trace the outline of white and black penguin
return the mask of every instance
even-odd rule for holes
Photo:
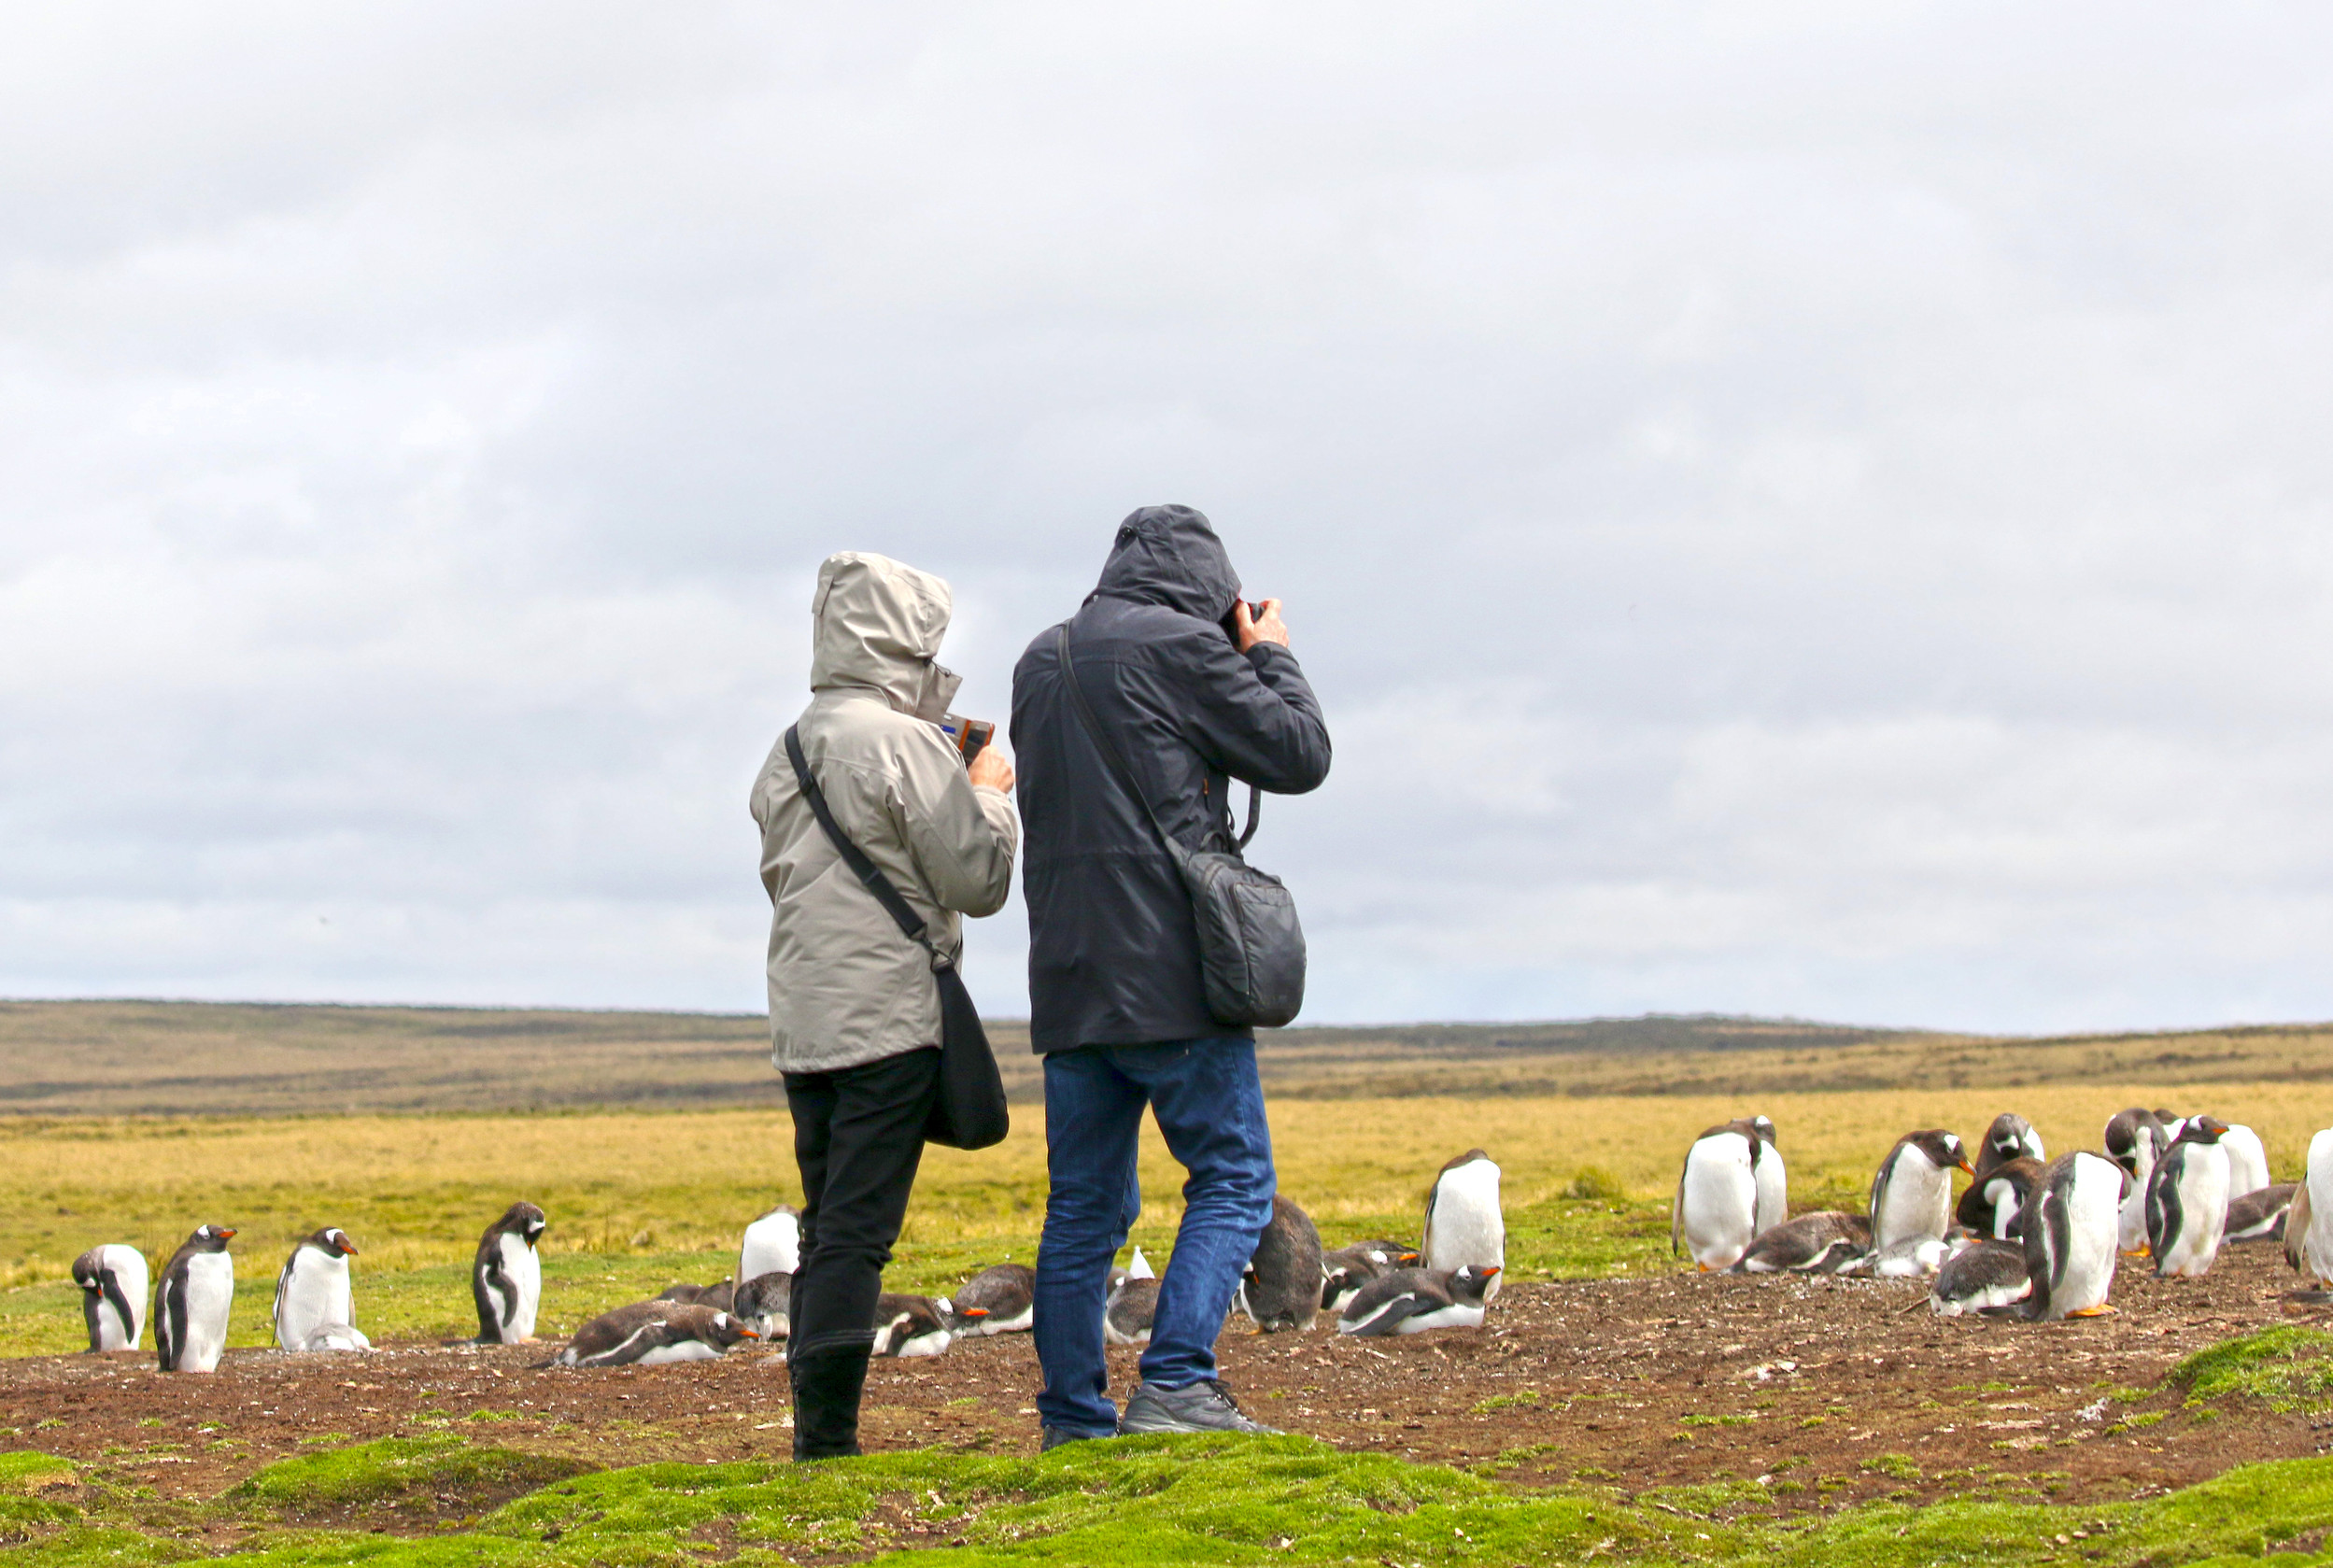
[[[1940,1316],[2001,1312],[2026,1298],[2030,1287],[2023,1242],[1988,1238],[1946,1260],[1937,1273],[1930,1293],[1931,1311]]]
[[[767,1342],[790,1338],[790,1293],[792,1275],[781,1272],[771,1272],[745,1282],[732,1291],[730,1311]]]
[[[2208,1114],[2187,1118],[2180,1134],[2156,1165],[2149,1181],[2145,1202],[2147,1230],[2156,1278],[2198,1278],[2207,1273],[2215,1258],[2224,1234],[2229,1201],[2227,1157],[2219,1140],[2227,1125]]]
[[[1427,1196],[1421,1262],[1429,1270],[1446,1271],[1470,1265],[1484,1272],[1484,1301],[1496,1294],[1504,1263],[1505,1230],[1501,1204],[1501,1168],[1478,1147],[1450,1161],[1442,1168]]]
[[[757,1217],[746,1226],[742,1237],[739,1260],[732,1278],[741,1282],[770,1273],[799,1273],[800,1231],[799,1211],[791,1205],[780,1204]]]
[[[2128,1177],[2115,1163],[2087,1151],[2075,1151],[2050,1162],[2039,1176],[2024,1223],[2023,1246],[2030,1287],[2022,1314],[2037,1321],[2101,1315],[2114,1310],[2106,1303],[2117,1262],[2118,1210]]]
[[[2286,1259],[2309,1285],[2318,1288],[2333,1287],[2333,1128],[2313,1134],[2308,1151],[2303,1179],[2297,1186],[2285,1222],[2284,1249]]]
[[[1839,1267],[1837,1273],[1882,1278],[1913,1278],[1935,1276],[1946,1262],[1970,1244],[1969,1238],[1957,1234],[1953,1239],[1920,1235],[1904,1236],[1884,1248],[1873,1250]]]
[[[2234,1199],[2229,1205],[2224,1242],[2281,1241],[2284,1236],[2288,1215],[2298,1189],[2297,1184],[2284,1183],[2259,1189]]]
[[[473,1292],[480,1323],[479,1343],[524,1344],[533,1339],[541,1292],[541,1274],[537,1245],[548,1224],[543,1209],[530,1202],[514,1203],[482,1236],[473,1262]]]
[[[1033,1326],[1035,1269],[1025,1264],[1006,1263],[990,1266],[974,1276],[950,1296],[953,1310],[950,1330],[958,1335],[987,1335],[1028,1332]]]
[[[874,1327],[876,1335],[871,1354],[878,1357],[909,1358],[938,1356],[945,1352],[953,1340],[942,1307],[931,1298],[923,1295],[885,1293],[879,1296]]]
[[[1689,1253],[1704,1272],[1727,1269],[1741,1259],[1758,1234],[1761,1194],[1760,1168],[1764,1161],[1778,1158],[1753,1119],[1739,1119],[1704,1131],[1690,1147],[1681,1169],[1672,1213],[1672,1250]]]
[[[1112,1264],[1108,1277],[1108,1289],[1113,1292],[1124,1282],[1129,1279],[1156,1279],[1155,1271],[1138,1245],[1133,1248],[1128,1263],[1124,1265]]]
[[[734,1280],[725,1278],[708,1285],[699,1285],[687,1282],[678,1282],[664,1289],[656,1299],[687,1305],[704,1306],[717,1311],[732,1310],[734,1291]]]
[[[601,1315],[583,1325],[550,1364],[576,1367],[644,1366],[717,1359],[741,1341],[758,1337],[755,1330],[728,1313],[699,1305],[657,1300],[629,1305]]]
[[[236,1233],[235,1229],[207,1223],[195,1230],[172,1256],[156,1287],[152,1315],[160,1368],[166,1372],[209,1373],[215,1369],[225,1347],[233,1290],[233,1264],[226,1246]]]
[[[1952,1220],[1952,1172],[1973,1172],[1958,1136],[1941,1128],[1912,1132],[1900,1138],[1881,1163],[1871,1185],[1868,1207],[1873,1252],[1885,1252],[1897,1244],[1920,1238],[1942,1239]]]
[[[1313,1220],[1282,1193],[1274,1194],[1272,1216],[1259,1237],[1237,1290],[1237,1304],[1262,1333],[1310,1332],[1320,1310],[1324,1273],[1321,1238]]]
[[[1337,1314],[1364,1284],[1390,1268],[1418,1265],[1421,1255],[1417,1248],[1380,1238],[1352,1243],[1323,1254],[1323,1281],[1321,1304],[1322,1310]]]
[[[277,1346],[289,1350],[304,1350],[316,1331],[329,1324],[350,1329],[355,1321],[348,1259],[360,1250],[339,1227],[323,1227],[297,1243],[279,1273],[272,1313]]]
[[[2044,1143],[2027,1119],[2014,1112],[2002,1112],[1995,1118],[1976,1153],[1973,1173],[1980,1178],[1998,1165],[2021,1158],[2031,1159],[2037,1167],[2047,1160]]]
[[[2001,1239],[2015,1239],[2021,1236],[2021,1216],[2030,1201],[2031,1187],[2043,1168],[2043,1163],[2029,1156],[2021,1156],[1988,1166],[1980,1165],[1971,1185],[1965,1190],[1954,1212],[1958,1223],[1978,1236]]]
[[[70,1272],[80,1291],[92,1353],[139,1349],[150,1283],[146,1257],[134,1247],[116,1243],[95,1246],[76,1259]]]
[[[1477,1328],[1482,1324],[1491,1284],[1499,1271],[1497,1266],[1464,1265],[1453,1270],[1406,1268],[1391,1270],[1366,1284],[1340,1314],[1336,1326],[1339,1334],[1370,1336],[1412,1334],[1438,1328]]]
[[[1760,1233],[1732,1266],[1732,1272],[1754,1274],[1791,1272],[1807,1273],[1838,1273],[1869,1251],[1869,1223],[1867,1218],[1840,1211],[1817,1211],[1791,1219]]]
[[[2264,1145],[2256,1132],[2245,1124],[2227,1124],[2219,1140],[2228,1158],[2231,1200],[2269,1187],[2272,1184]]]
[[[1112,1286],[1105,1303],[1104,1332],[1107,1344],[1123,1347],[1147,1346],[1152,1333],[1160,1282],[1155,1278],[1128,1276]]]
[[[2170,1142],[2162,1118],[2150,1109],[2134,1107],[2116,1113],[2106,1123],[2102,1141],[2107,1157],[2130,1178],[2119,1215],[2118,1246],[2125,1253],[2142,1253],[2146,1247],[2144,1194],[2155,1165]]]
[[[1785,1164],[1779,1152],[1775,1127],[1772,1120],[1762,1114],[1747,1119],[1763,1145],[1756,1165],[1757,1187],[1755,1230],[1760,1235],[1788,1219],[1788,1183]]]

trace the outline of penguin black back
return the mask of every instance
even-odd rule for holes
[[[514,1343],[531,1338],[536,1300],[540,1286],[539,1272],[530,1270],[534,1248],[548,1223],[543,1208],[524,1201],[515,1203],[484,1232],[474,1258],[473,1278],[474,1299],[480,1321],[479,1340],[483,1343]]]
[[[1317,1227],[1305,1211],[1283,1194],[1274,1194],[1272,1217],[1258,1240],[1237,1291],[1241,1306],[1262,1332],[1310,1331],[1319,1311],[1323,1277],[1322,1253]]]

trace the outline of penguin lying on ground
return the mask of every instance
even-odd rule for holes
[[[989,1335],[1029,1331],[1033,1325],[1035,1270],[1027,1264],[1007,1262],[982,1270],[952,1294],[951,1332],[958,1335]]]
[[[2021,1236],[2020,1217],[2029,1202],[2032,1184],[2043,1167],[2041,1162],[2027,1155],[1980,1168],[1957,1206],[1954,1216],[1959,1224],[1979,1236],[2010,1240]]]
[[[1946,1260],[1937,1273],[1930,1296],[1932,1312],[1940,1316],[2001,1311],[2026,1298],[2030,1287],[2023,1242],[1988,1238]]]
[[[2228,1154],[2231,1200],[2269,1187],[2271,1180],[2264,1146],[2257,1133],[2248,1125],[2229,1123],[2220,1137],[2220,1145]]]
[[[1426,1269],[1446,1271],[1471,1264],[1483,1273],[1485,1302],[1496,1293],[1504,1261],[1504,1227],[1500,1190],[1502,1169],[1478,1147],[1450,1161],[1442,1168],[1427,1196],[1421,1258]]]
[[[2113,1161],[2079,1151],[2049,1162],[2036,1180],[2032,1200],[2025,1218],[2023,1243],[2030,1289],[2024,1304],[2024,1316],[2040,1321],[2112,1313],[2106,1300],[2116,1266],[2118,1210],[2128,1178]]]
[[[2218,1142],[2227,1126],[2208,1114],[2188,1118],[2177,1138],[2157,1164],[2149,1180],[2145,1202],[2148,1240],[2155,1262],[2156,1278],[2198,1278],[2208,1272],[2220,1246],[2229,1205],[2227,1154]]]
[[[2297,1185],[2285,1222],[2284,1250],[2288,1263],[2301,1274],[2306,1283],[2318,1288],[2333,1287],[2333,1128],[2318,1131],[2311,1140],[2302,1181]]]
[[[2224,1240],[2230,1243],[2284,1239],[2287,1218],[2297,1189],[2296,1184],[2286,1183],[2263,1188],[2240,1196],[2229,1204]]]
[[[679,1282],[666,1288],[656,1299],[708,1307],[717,1311],[729,1311],[733,1307],[734,1280],[728,1278],[707,1285]]]
[[[226,1244],[237,1232],[233,1228],[204,1223],[173,1254],[157,1286],[152,1315],[161,1371],[207,1373],[214,1370],[225,1348],[233,1288],[233,1264]]]
[[[370,1351],[373,1348],[368,1336],[351,1325],[338,1322],[328,1322],[317,1325],[301,1340],[284,1346],[285,1349],[304,1352],[350,1352]]]
[[[472,1284],[480,1324],[480,1343],[522,1344],[532,1340],[541,1294],[540,1261],[535,1248],[547,1224],[544,1211],[530,1202],[515,1203],[483,1233],[474,1259]]]
[[[1760,1234],[1732,1269],[1738,1273],[1833,1273],[1842,1271],[1869,1250],[1869,1222],[1864,1217],[1839,1211],[1817,1211],[1791,1219]]]
[[[946,1325],[948,1314],[941,1305],[924,1295],[884,1293],[879,1297],[875,1322],[876,1335],[872,1354],[878,1357],[911,1358],[936,1356],[947,1351],[953,1337]]]
[[[792,1275],[799,1269],[799,1212],[792,1205],[779,1204],[749,1222],[742,1235],[738,1263],[731,1278],[738,1281],[749,1280],[768,1273],[778,1272]]]
[[[1128,1277],[1121,1280],[1110,1292],[1105,1305],[1104,1328],[1106,1342],[1113,1346],[1133,1347],[1147,1345],[1152,1335],[1160,1283],[1153,1278]]]
[[[1871,1184],[1868,1207],[1874,1252],[1884,1252],[1900,1242],[1919,1238],[1942,1239],[1951,1221],[1953,1170],[1973,1173],[1958,1136],[1942,1128],[1912,1132],[1900,1138],[1882,1161]]]
[[[1285,1194],[1274,1194],[1273,1212],[1243,1272],[1235,1299],[1262,1333],[1288,1331],[1310,1332],[1319,1312],[1324,1277],[1321,1239],[1313,1221]]]
[[[340,1227],[323,1227],[297,1243],[279,1273],[272,1315],[277,1346],[289,1350],[308,1349],[311,1335],[329,1324],[343,1331],[339,1340],[354,1333],[352,1288],[347,1259],[359,1250]],[[344,1348],[338,1344],[316,1348]]]
[[[1392,1267],[1416,1266],[1421,1260],[1420,1250],[1389,1240],[1373,1239],[1356,1242],[1324,1254],[1322,1262],[1324,1273],[1321,1305],[1323,1310],[1337,1314],[1364,1283]]]
[[[2144,1194],[2155,1165],[2170,1143],[2162,1117],[2143,1108],[2129,1108],[2111,1117],[2104,1127],[2103,1143],[2107,1157],[2129,1177],[2118,1218],[2118,1246],[2124,1253],[2142,1253],[2145,1248]]]
[[[1476,1328],[1483,1321],[1490,1283],[1499,1271],[1496,1264],[1479,1267],[1470,1264],[1449,1271],[1403,1267],[1386,1272],[1364,1287],[1339,1316],[1336,1327],[1340,1334],[1372,1336],[1415,1333],[1444,1327]]]
[[[1761,1192],[1760,1170],[1764,1161],[1778,1160],[1758,1125],[1759,1119],[1745,1118],[1706,1129],[1690,1147],[1681,1169],[1672,1210],[1672,1250],[1688,1250],[1704,1273],[1728,1268],[1740,1260],[1758,1234]]]
[[[123,1244],[105,1244],[89,1250],[75,1260],[70,1273],[83,1293],[83,1308],[92,1353],[136,1349],[143,1331],[149,1284],[147,1260],[135,1248]]]
[[[1113,1292],[1124,1282],[1129,1279],[1155,1279],[1155,1272],[1138,1244],[1133,1250],[1128,1264],[1124,1265],[1112,1264],[1108,1276],[1108,1290]]]
[[[632,1304],[608,1311],[583,1325],[549,1365],[589,1367],[657,1364],[716,1359],[740,1341],[758,1337],[755,1331],[728,1313],[697,1305],[658,1300]]]
[[[2003,1112],[1995,1118],[1976,1153],[1974,1174],[1980,1180],[1994,1167],[2020,1158],[2031,1159],[2037,1166],[2047,1159],[2042,1139],[2026,1119],[2013,1112]]]
[[[1873,1249],[1838,1267],[1839,1274],[1885,1278],[1910,1278],[1930,1277],[1937,1274],[1945,1262],[1966,1248],[1966,1241],[1919,1235],[1903,1236],[1886,1247]]]
[[[766,1341],[790,1338],[790,1291],[792,1275],[774,1271],[747,1281],[731,1292],[731,1314],[750,1326]]]

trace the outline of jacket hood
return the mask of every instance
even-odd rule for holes
[[[822,562],[813,602],[813,632],[811,685],[814,691],[851,686],[872,688],[883,693],[896,711],[935,722],[943,715],[962,679],[934,661],[952,614],[952,594],[946,581],[879,555],[844,551]]]
[[[1138,508],[1121,523],[1096,591],[1112,598],[1166,606],[1203,620],[1219,621],[1230,612],[1240,592],[1240,582],[1207,517],[1193,507],[1170,504]]]

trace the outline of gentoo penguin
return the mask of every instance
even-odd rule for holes
[[[1237,1293],[1237,1304],[1264,1334],[1287,1331],[1310,1332],[1319,1312],[1324,1276],[1322,1243],[1314,1222],[1285,1194],[1274,1194],[1273,1212],[1245,1268]]]
[[[530,1202],[514,1203],[483,1235],[473,1261],[473,1292],[480,1321],[480,1343],[522,1344],[532,1340],[541,1292],[540,1261],[535,1248],[547,1224],[544,1211]]]
[[[2043,1165],[2031,1156],[2020,1156],[1987,1166],[1980,1166],[1972,1184],[1963,1194],[1954,1212],[1958,1223],[1980,1236],[2013,1240],[2021,1236],[2020,1217],[2030,1199],[2031,1186]]]
[[[946,1352],[953,1337],[946,1325],[947,1315],[934,1299],[922,1295],[885,1293],[879,1296],[875,1324],[876,1335],[871,1354],[878,1357],[912,1358],[936,1356]]]
[[[1130,1279],[1155,1279],[1155,1271],[1138,1245],[1134,1248],[1128,1264],[1124,1265],[1112,1264],[1108,1277],[1108,1289],[1113,1292],[1124,1282]]]
[[[359,1250],[340,1227],[324,1227],[297,1243],[279,1274],[272,1314],[278,1346],[290,1351],[305,1349],[310,1335],[322,1325],[353,1326],[354,1312],[348,1258]]]
[[[2032,1160],[2037,1167],[2047,1159],[2043,1140],[2025,1118],[2013,1112],[2002,1112],[1993,1121],[1975,1156],[1974,1174],[1980,1179],[1996,1166],[2022,1157]]]
[[[2130,1178],[2119,1213],[2118,1247],[2127,1253],[2142,1253],[2145,1248],[2144,1194],[2155,1165],[2170,1141],[2162,1118],[2152,1110],[2133,1107],[2114,1114],[2104,1126],[2103,1144],[2107,1157]]]
[[[2157,1164],[2149,1180],[2145,1202],[2148,1239],[2158,1278],[2174,1277],[2198,1278],[2208,1272],[2222,1240],[2229,1201],[2227,1156],[2218,1142],[2227,1125],[2207,1114],[2187,1118],[2180,1134]]]
[[[2100,1315],[2113,1311],[2106,1300],[2117,1262],[2117,1211],[2128,1177],[2114,1162],[2086,1151],[2076,1151],[2049,1162],[2035,1182],[2033,1198],[2025,1218],[2023,1244],[2030,1289],[2024,1304],[2024,1316],[2039,1321]]]
[[[1337,1314],[1364,1284],[1390,1267],[1416,1266],[1421,1256],[1416,1248],[1380,1238],[1353,1243],[1324,1254],[1322,1308]]]
[[[2264,1146],[2257,1133],[2246,1124],[2228,1124],[2218,1141],[2228,1156],[2231,1200],[2266,1188],[2272,1184]]]
[[[2022,1300],[2029,1293],[2029,1284],[2023,1243],[1989,1238],[1949,1258],[1939,1270],[1930,1294],[1931,1310],[1940,1317],[2000,1310]]]
[[[583,1325],[550,1364],[578,1367],[643,1365],[716,1359],[740,1341],[758,1337],[755,1330],[727,1313],[698,1305],[658,1300],[631,1304],[602,1314]]]
[[[195,1230],[172,1256],[156,1288],[152,1315],[162,1371],[207,1373],[214,1370],[225,1347],[233,1286],[233,1265],[226,1244],[237,1232],[233,1228],[205,1224]]]
[[[1451,1161],[1442,1168],[1427,1196],[1421,1260],[1426,1269],[1446,1271],[1471,1264],[1483,1272],[1485,1303],[1496,1293],[1504,1261],[1504,1226],[1500,1197],[1501,1169],[1478,1147]]]
[[[1478,1328],[1483,1321],[1490,1283],[1499,1271],[1497,1265],[1468,1265],[1452,1270],[1404,1268],[1388,1271],[1363,1287],[1340,1316],[1336,1327],[1339,1334],[1373,1336],[1415,1333],[1443,1327]]]
[[[136,1349],[143,1331],[149,1283],[147,1261],[135,1248],[123,1244],[103,1244],[83,1253],[72,1264],[72,1277],[83,1293],[83,1307],[92,1352]]]
[[[1873,1249],[1841,1265],[1836,1273],[1883,1278],[1908,1278],[1930,1277],[1968,1244],[1965,1238],[1954,1240],[1922,1235],[1905,1236],[1886,1247]]]
[[[2287,1216],[2297,1190],[2296,1184],[2284,1183],[2263,1188],[2236,1198],[2229,1205],[2224,1241],[2230,1243],[2284,1239]]]
[[[1757,1191],[1755,1231],[1760,1235],[1788,1219],[1788,1189],[1786,1167],[1778,1151],[1774,1123],[1763,1114],[1748,1119],[1762,1144],[1760,1157],[1756,1163]]]
[[[1759,1171],[1761,1163],[1776,1156],[1752,1119],[1739,1119],[1704,1131],[1690,1147],[1682,1167],[1672,1209],[1672,1250],[1688,1250],[1703,1272],[1728,1269],[1743,1256],[1757,1234],[1761,1194]]]
[[[777,1272],[792,1275],[799,1269],[799,1211],[791,1205],[780,1204],[756,1218],[743,1231],[738,1263],[732,1278],[739,1281],[749,1280],[767,1273]]]
[[[2312,1286],[2333,1287],[2333,1128],[2316,1132],[2310,1144],[2303,1180],[2297,1186],[2285,1222],[2284,1249],[2287,1261]]]
[[[1760,1234],[1732,1269],[1739,1273],[1837,1273],[1868,1251],[1869,1223],[1866,1218],[1839,1211],[1818,1211],[1794,1218]]]
[[[284,1348],[290,1350],[307,1352],[338,1351],[368,1351],[373,1348],[368,1337],[351,1325],[339,1322],[328,1322],[317,1326],[302,1340],[287,1344]]]
[[[1104,1319],[1105,1339],[1110,1345],[1124,1347],[1147,1346],[1152,1333],[1159,1286],[1155,1278],[1127,1278],[1117,1283],[1107,1298]]]
[[[1882,1253],[1899,1242],[1919,1237],[1942,1239],[1952,1217],[1952,1171],[1973,1172],[1958,1136],[1942,1128],[1912,1132],[1900,1138],[1881,1163],[1871,1184],[1868,1210],[1872,1222],[1873,1251]]]
[[[773,1271],[747,1281],[732,1291],[730,1312],[757,1332],[764,1341],[785,1339],[790,1336],[790,1291],[792,1275]]]
[[[1024,1264],[1007,1263],[990,1266],[969,1279],[950,1297],[954,1311],[951,1331],[959,1335],[990,1335],[1028,1331],[1033,1327],[1034,1269]],[[980,1316],[969,1315],[975,1308]]]
[[[731,1311],[733,1304],[733,1280],[726,1278],[712,1284],[701,1286],[686,1282],[680,1282],[667,1287],[656,1299],[689,1305],[706,1306],[717,1311]]]

